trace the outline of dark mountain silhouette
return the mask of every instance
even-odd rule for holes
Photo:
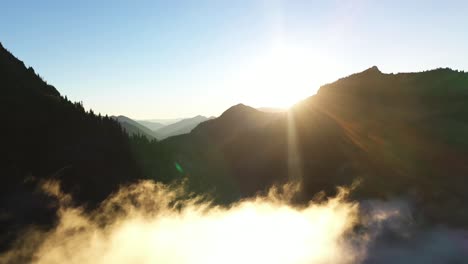
[[[153,131],[155,131],[165,126],[165,125],[159,122],[148,121],[142,120],[137,120],[137,122]]]
[[[160,139],[163,139],[169,137],[188,133],[193,129],[199,124],[210,119],[212,119],[204,116],[199,115],[194,117],[190,118],[183,119],[179,121],[169,125],[163,127],[155,131],[158,135]]]
[[[39,193],[37,189],[38,183],[46,179],[59,179],[63,189],[74,196],[77,202],[84,203],[91,207],[96,205],[121,185],[134,180],[140,177],[140,170],[133,156],[129,139],[117,122],[106,116],[95,115],[92,111],[86,112],[81,103],[72,103],[52,86],[48,84],[31,68],[26,66],[0,45],[0,87],[1,91],[0,104],[3,126],[0,138],[1,151],[0,216],[0,250],[6,246],[19,230],[29,224],[50,225],[55,216],[54,204],[50,197]]]
[[[229,109],[218,118],[202,123],[189,134],[163,140],[161,144],[172,151],[196,190],[214,190],[223,201],[253,195],[276,183],[298,178],[302,179],[302,190],[297,200],[308,200],[322,190],[327,195],[335,195],[337,185],[349,185],[358,179],[362,182],[353,193],[355,199],[382,198],[400,196],[411,197],[426,221],[455,225],[467,225],[468,215],[455,209],[468,202],[468,196],[461,186],[466,186],[468,172],[467,117],[468,73],[446,69],[439,69],[417,73],[383,74],[376,66],[367,70],[323,86],[317,94],[295,105],[289,113],[265,113],[243,105],[238,105]],[[300,157],[299,162],[290,159]]]
[[[124,130],[130,135],[140,135],[145,136],[149,139],[158,139],[162,138],[155,132],[143,125],[138,122],[131,119],[125,116],[119,115],[121,116],[113,116],[111,117],[119,122]]]
[[[221,141],[222,143],[226,143],[232,138],[244,132],[259,128],[262,128],[278,116],[277,114],[261,112],[251,107],[242,104],[238,104],[228,109],[218,118],[204,122],[195,128],[191,133],[215,141]]]
[[[254,132],[263,131],[269,131],[269,125],[276,120],[281,118],[281,114],[265,113],[244,105],[240,104],[227,109],[220,117],[200,123],[191,133],[168,138],[160,143],[161,148],[169,150],[174,159],[183,169],[183,176],[187,177],[190,188],[196,192],[211,192],[219,201],[224,203],[234,201],[241,197],[245,197],[265,188],[275,180],[275,175],[264,174],[248,179],[249,174],[245,174],[247,182],[239,184],[238,177],[232,176],[242,169],[234,166],[245,166],[246,170],[251,168],[249,164],[263,161],[254,159],[271,150],[271,155],[281,155],[285,153],[276,149],[256,150],[254,142],[261,142],[266,143],[270,138],[266,137],[260,138],[261,135]],[[252,141],[252,148],[244,149],[246,143],[242,141],[243,146],[239,149],[236,145],[240,139],[247,141]],[[251,152],[245,155],[242,151]],[[273,149],[278,147],[272,144]],[[245,190],[239,188],[247,188]]]

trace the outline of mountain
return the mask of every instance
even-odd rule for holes
[[[119,115],[121,116],[113,116],[111,117],[119,122],[124,130],[130,135],[141,135],[145,136],[149,139],[159,139],[160,137],[159,135],[150,129],[136,121],[133,120],[125,116]]]
[[[188,133],[198,125],[201,123],[210,119],[204,116],[199,115],[192,118],[183,119],[177,122],[163,127],[155,131],[160,137],[162,139],[169,137]]]
[[[155,131],[165,126],[165,125],[159,122],[149,121],[141,120],[137,120],[137,122],[153,131]]]
[[[165,119],[155,119],[139,120],[137,121],[150,122],[159,123],[165,126],[168,125],[175,123],[185,118],[167,118]]]
[[[93,111],[85,112],[82,103],[73,103],[59,93],[56,88],[44,81],[31,67],[27,67],[0,44],[0,110],[3,126],[0,133],[0,166],[1,170],[0,197],[0,251],[6,247],[23,228],[31,224],[41,227],[53,225],[56,215],[57,203],[53,198],[38,191],[39,185],[46,180],[59,180],[64,191],[73,195],[77,203],[83,204],[86,208],[95,206],[121,185],[134,181],[141,177],[141,172],[134,158],[131,143],[118,122],[106,116],[96,115]]]
[[[317,94],[298,103],[288,113],[265,113],[244,105],[233,106],[217,118],[200,124],[188,134],[174,137],[162,141],[161,145],[172,151],[193,189],[201,191],[212,191],[214,196],[223,201],[234,201],[240,197],[252,196],[274,184],[296,179],[302,182],[301,189],[295,200],[307,201],[323,190],[325,197],[335,195],[337,185],[349,185],[357,181],[361,182],[352,193],[352,199],[385,199],[391,197],[408,197],[419,210],[416,218],[424,221],[455,226],[466,226],[468,215],[456,209],[468,202],[468,195],[464,190],[468,172],[468,122],[466,118],[468,114],[468,73],[446,69],[437,69],[425,72],[388,74],[382,73],[376,66],[321,87]]]
[[[213,118],[213,117],[208,118],[203,116],[198,115],[192,118],[187,118],[168,125],[164,125],[160,123],[149,121],[136,121],[124,116],[112,117],[120,123],[126,132],[130,135],[141,135],[145,136],[149,139],[156,139],[161,140],[172,136],[184,134],[188,133],[199,124],[203,122]],[[151,128],[158,128],[153,131]]]
[[[266,113],[245,105],[243,104],[239,104],[231,107],[222,113],[220,117],[202,123],[194,129],[191,134],[193,134],[205,137],[209,140],[217,142],[218,140],[224,143],[228,142],[230,138],[234,138],[241,134],[255,129],[262,128],[280,115],[272,113]]]
[[[238,104],[228,109],[217,118],[201,123],[188,134],[171,137],[161,142],[161,147],[170,150],[178,163],[183,168],[188,180],[189,188],[196,192],[210,192],[219,202],[228,203],[240,198],[249,196],[269,186],[279,178],[272,174],[268,170],[274,170],[278,167],[274,165],[268,168],[264,166],[266,159],[273,158],[284,159],[281,143],[277,144],[270,141],[278,131],[271,126],[283,118],[284,114],[270,113],[261,112],[251,107],[242,104]],[[266,145],[264,149],[256,148],[257,144]]]

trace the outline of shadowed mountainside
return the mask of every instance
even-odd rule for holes
[[[45,179],[59,179],[64,190],[74,196],[77,202],[93,206],[100,202],[121,185],[140,177],[140,171],[133,157],[129,139],[117,122],[106,116],[95,115],[92,111],[86,112],[81,103],[72,103],[52,86],[46,83],[31,67],[27,68],[24,64],[0,45],[0,85],[1,89],[0,106],[4,126],[1,130],[0,140],[1,150],[0,165],[2,172],[0,188],[0,250],[9,243],[17,231],[30,224],[43,225],[50,225],[55,216],[56,205],[51,198],[38,191],[38,184]]]
[[[348,185],[357,180],[362,182],[353,193],[354,198],[360,199],[396,197],[400,196],[409,197],[420,209],[421,219],[452,225],[467,225],[468,213],[459,210],[468,200],[464,187],[468,173],[468,148],[465,136],[468,132],[467,114],[468,74],[448,69],[439,69],[418,73],[384,74],[374,67],[323,86],[317,94],[297,104],[289,113],[264,113],[243,105],[238,105],[229,109],[218,118],[202,123],[189,134],[164,140],[162,144],[171,149],[190,180],[194,182],[195,188],[220,190],[219,195],[228,200],[252,195],[276,183],[300,178],[303,184],[298,200],[308,200],[322,190],[327,195],[335,195],[337,185]]]

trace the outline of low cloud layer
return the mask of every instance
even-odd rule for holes
[[[433,245],[439,249],[426,254],[436,254],[442,262],[447,260],[456,261],[463,256],[463,238],[458,233],[450,234],[451,245],[443,242],[448,230],[442,230],[438,233],[425,232],[418,234],[400,227],[409,226],[407,220],[411,218],[405,212],[401,203],[366,202],[362,205],[345,201],[345,191],[335,198],[322,202],[314,202],[302,207],[293,206],[288,201],[289,188],[272,190],[269,195],[241,201],[228,207],[213,206],[202,197],[187,195],[182,187],[166,186],[147,181],[124,188],[104,202],[101,207],[91,213],[85,213],[82,209],[68,206],[72,198],[61,193],[56,183],[48,183],[43,186],[47,192],[56,196],[61,204],[59,211],[59,225],[46,233],[32,228],[22,236],[12,250],[0,256],[0,262],[13,262],[31,257],[33,263],[43,264],[68,263],[178,263],[323,263],[392,263],[393,256],[401,257],[397,263],[418,263],[428,258],[417,257]],[[386,232],[398,233],[398,243],[390,245],[385,236]],[[418,241],[418,245],[411,245],[400,241]]]

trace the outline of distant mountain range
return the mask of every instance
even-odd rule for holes
[[[135,121],[144,126],[148,128],[153,131],[155,131],[167,125],[162,123],[153,121],[139,120],[135,120]]]
[[[191,118],[169,119],[152,119],[160,121],[160,122],[144,120],[134,120],[128,117],[122,115],[117,117],[113,116],[112,117],[121,123],[122,126],[129,135],[141,135],[145,136],[149,139],[155,139],[162,140],[169,137],[179,135],[190,133],[195,127],[201,123],[216,117],[207,117],[199,115]],[[263,107],[256,109],[262,112],[271,113],[281,113],[287,110],[280,108]],[[159,123],[161,122],[165,122],[167,124]]]
[[[158,119],[154,119],[136,120],[136,121],[145,123],[143,122],[157,123],[162,124],[164,126],[172,124],[182,120],[183,118],[162,118]]]
[[[198,125],[201,123],[214,118],[215,117],[208,117],[210,118],[203,116],[200,115],[190,118],[183,119],[177,122],[163,127],[155,131],[158,135],[160,139],[164,139],[173,136],[189,133]]]
[[[111,117],[119,122],[124,130],[130,135],[141,135],[145,136],[149,139],[158,139],[158,135],[153,131],[152,130],[136,121],[133,120],[125,116],[119,115],[121,116],[113,116]]]
[[[199,115],[192,118],[181,119],[180,121],[175,122],[168,125],[164,125],[160,123],[149,121],[136,121],[124,116],[112,117],[120,122],[122,126],[129,135],[141,135],[145,136],[149,139],[153,139],[162,140],[169,137],[188,133],[199,124],[203,122],[215,118],[213,117],[208,118],[204,116]]]

